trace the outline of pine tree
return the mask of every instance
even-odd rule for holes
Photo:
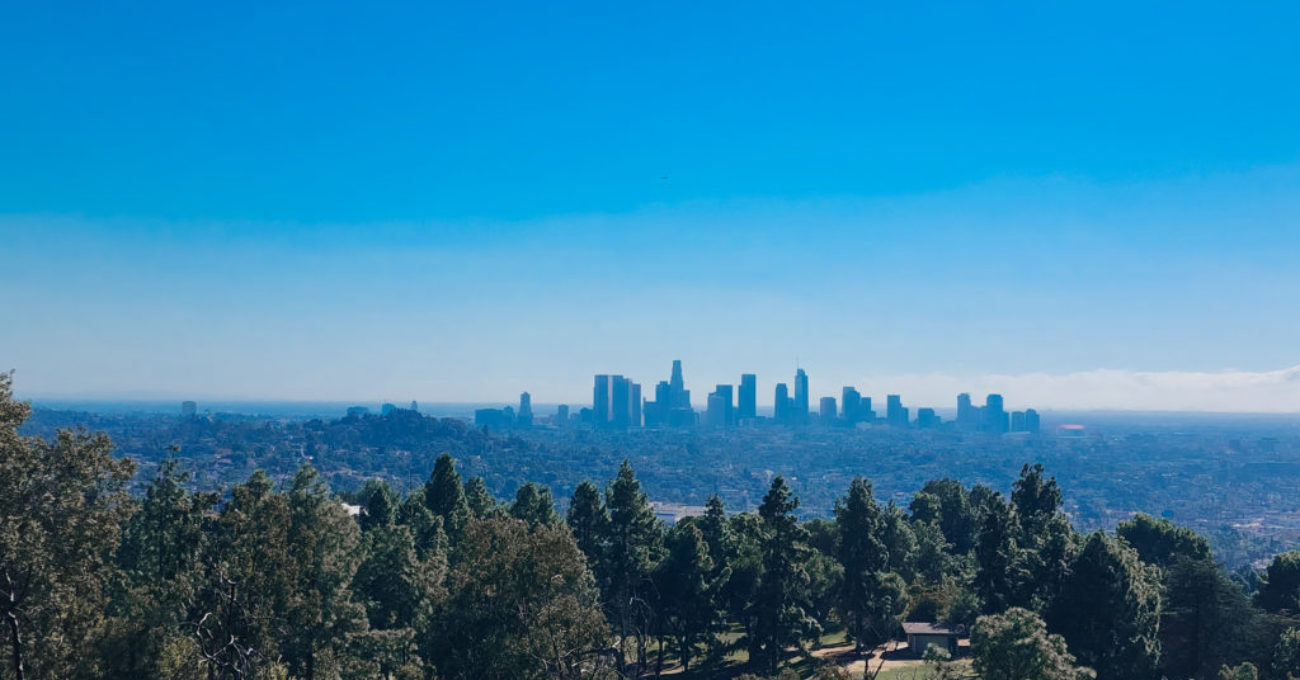
[[[120,539],[121,525],[132,509],[126,486],[135,469],[131,461],[113,459],[109,438],[80,431],[60,431],[54,441],[21,438],[17,430],[30,414],[30,406],[12,400],[12,374],[0,374],[0,618],[4,619],[7,652],[3,668],[17,678],[90,678],[102,675],[93,650],[105,624],[106,587],[114,577],[113,555]]]
[[[469,509],[459,475],[456,470],[455,463],[450,454],[444,453],[438,457],[430,477],[424,488],[424,502],[434,516],[441,517],[444,529],[454,540],[469,516]]]
[[[880,619],[875,606],[876,601],[873,585],[876,574],[888,569],[888,554],[880,538],[881,530],[880,508],[873,497],[871,483],[859,475],[851,482],[847,497],[837,501],[835,510],[837,526],[840,532],[840,562],[844,570],[839,608],[858,651],[887,638],[892,631],[877,630]]]
[[[1161,650],[1158,632],[1161,603],[1159,576],[1156,568],[1142,562],[1132,548],[1098,531],[1088,536],[1071,566],[1069,575],[1053,608],[1051,622],[1053,630],[1060,632],[1081,662],[1093,668],[1100,680],[1145,680],[1158,677]]]
[[[598,576],[604,573],[603,561],[609,528],[609,518],[597,487],[588,480],[584,480],[575,490],[571,498],[565,521],[570,528],[580,549],[585,556],[592,569]]]
[[[605,505],[609,513],[609,542],[603,566],[605,573],[602,580],[607,586],[605,596],[611,619],[619,635],[617,650],[620,668],[626,665],[626,639],[635,632],[637,637],[637,660],[640,667],[645,667],[645,637],[652,615],[647,589],[650,585],[650,577],[662,550],[662,529],[629,463],[625,460],[620,467],[617,477],[607,488]]]
[[[496,510],[497,503],[488,490],[483,477],[475,477],[468,480],[465,484],[464,493],[469,510],[472,516],[480,518],[486,517]]]
[[[551,525],[559,522],[559,517],[555,511],[553,498],[549,488],[537,485],[531,482],[527,482],[518,488],[514,502],[510,506],[509,513],[513,518],[524,520],[533,526],[540,525]]]
[[[809,553],[805,534],[794,513],[798,506],[798,500],[792,493],[782,477],[777,475],[759,508],[762,525],[761,545],[763,570],[754,604],[754,628],[750,634],[751,658],[761,663],[769,672],[775,672],[786,647],[794,645],[802,647],[802,639],[816,633],[818,626],[805,614],[809,606],[809,578],[804,566]]]

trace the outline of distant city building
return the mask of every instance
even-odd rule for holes
[[[787,384],[783,383],[779,383],[775,386],[774,397],[774,420],[782,424],[790,424],[792,419],[793,405],[792,401],[789,396],[789,392]]]
[[[562,404],[557,407],[556,415],[554,417],[554,424],[558,427],[565,427],[569,424],[570,414],[569,406]]]
[[[1009,415],[1004,411],[1002,394],[989,394],[986,399],[985,406],[983,410],[983,427],[984,431],[994,434],[1006,433],[1009,429]]]
[[[474,424],[479,427],[484,427],[501,430],[511,429],[516,423],[516,414],[513,407],[507,406],[503,408],[492,408],[476,409]]]
[[[1026,424],[1025,413],[1022,411],[1015,411],[1010,414],[1010,431],[1015,433],[1026,432]]]
[[[197,405],[195,401],[183,401],[181,404],[181,414],[183,418],[194,418],[197,414]]]
[[[531,397],[529,392],[523,392],[520,396],[520,404],[517,418],[519,426],[526,427],[532,427],[534,418],[531,403]]]
[[[936,413],[935,409],[931,408],[919,408],[917,411],[917,419],[916,424],[919,429],[935,429],[939,427],[941,423],[941,419]]]
[[[346,413],[348,418],[360,418],[370,414],[370,408],[363,406],[354,406],[347,409]]]
[[[809,396],[808,377],[804,370],[800,368],[796,373],[794,385],[794,418],[800,423],[806,422],[808,418],[810,405]]]
[[[715,391],[709,395],[706,410],[706,422],[716,426],[731,426],[735,424],[736,420],[733,398],[733,386],[721,384],[716,386]],[[715,415],[713,409],[720,409]]]
[[[850,386],[845,386],[842,390],[840,405],[841,417],[847,424],[851,425],[864,420],[862,412],[862,403],[861,394],[854,388]]]
[[[972,431],[980,429],[981,425],[979,411],[972,405],[972,401],[969,393],[960,393],[957,398],[957,424],[960,429]]]
[[[887,404],[886,419],[888,424],[892,427],[907,428],[910,423],[908,409],[902,406],[900,395],[887,395]]]
[[[384,403],[381,407],[381,416],[387,416],[397,409],[395,405],[391,403]]]
[[[418,404],[416,400],[411,400],[409,409],[413,412],[419,412]]]
[[[830,396],[820,398],[819,407],[819,415],[822,422],[828,424],[832,424],[837,418],[837,403],[835,398]]]
[[[607,427],[619,429],[641,425],[640,385],[620,375],[602,375],[596,375],[593,391],[592,424],[597,427]]]
[[[669,381],[662,381],[656,384],[654,402],[644,401],[644,425],[648,427],[671,426],[679,428],[696,425],[696,415],[691,405],[690,391],[685,388],[681,360],[674,360]],[[634,419],[639,419],[643,414],[638,411]],[[636,389],[639,395],[639,385]],[[638,396],[637,401],[641,401]]]
[[[1041,426],[1040,417],[1038,413],[1035,409],[1030,408],[1025,410],[1025,431],[1035,434],[1041,433]]]
[[[756,402],[756,374],[742,374],[738,392],[737,419],[741,422],[748,422],[755,419],[757,415]]]

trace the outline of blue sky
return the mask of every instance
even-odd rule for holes
[[[946,405],[953,389],[1021,389],[1008,405],[1295,410],[1300,383],[1290,372],[1300,346],[1300,82],[1300,9],[1293,4],[1107,3],[942,4],[506,3],[279,4],[234,3],[12,4],[0,10],[0,223],[6,272],[0,283],[0,364],[16,368],[19,393],[325,399],[505,400],[527,388],[539,402],[584,400],[594,372],[621,372],[652,384],[680,357],[697,392],[757,371],[763,397],[800,362],[822,394],[848,383]],[[1165,386],[1135,398],[1134,379]]]

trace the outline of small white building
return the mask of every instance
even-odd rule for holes
[[[959,629],[938,624],[921,622],[904,622],[902,625],[907,638],[908,648],[911,655],[917,658],[921,658],[928,647],[933,645],[945,650],[955,658],[958,653],[958,646],[961,633]]]

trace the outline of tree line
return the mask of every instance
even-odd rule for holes
[[[179,458],[167,460],[139,496],[128,493],[134,464],[114,457],[108,437],[74,429],[47,440],[17,435],[29,407],[12,399],[10,378],[0,375],[0,607],[6,638],[0,678],[109,678],[341,680],[363,679],[625,678],[659,676],[672,667],[690,677],[789,676],[794,662],[833,678],[836,667],[819,668],[811,650],[827,629],[842,629],[873,670],[872,650],[900,635],[904,620],[940,622],[970,630],[973,673],[990,680],[1254,677],[1293,680],[1300,675],[1300,552],[1279,554],[1263,572],[1239,579],[1216,566],[1205,538],[1164,520],[1138,514],[1115,532],[1076,533],[1063,511],[1059,486],[1038,466],[1025,466],[1009,495],[947,479],[928,482],[905,507],[876,501],[869,480],[857,477],[836,504],[833,517],[800,521],[797,496],[776,476],[756,512],[730,513],[715,496],[703,514],[668,526],[658,520],[628,463],[603,488],[588,480],[577,487],[560,517],[548,488],[528,482],[505,504],[492,497],[481,478],[461,479],[452,456],[441,456],[424,486],[400,495],[383,481],[371,481],[351,499],[361,508],[354,516],[310,465],[279,486],[261,471],[226,490],[194,490]],[[934,678],[964,673],[932,649],[927,667]]]

